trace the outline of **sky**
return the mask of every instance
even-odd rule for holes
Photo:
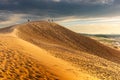
[[[120,34],[120,0],[0,0],[0,27],[5,27],[13,25],[22,23],[27,22],[27,19],[33,20],[43,20],[54,19],[54,23],[55,22],[61,25],[62,25],[71,30],[78,33],[97,34]]]

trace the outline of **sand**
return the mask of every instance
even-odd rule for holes
[[[17,25],[3,29],[0,30],[0,80],[120,80],[120,73],[119,54],[120,52],[111,48],[108,47],[98,42],[87,37],[82,36],[78,34],[66,29],[61,26],[54,23],[50,23],[42,21],[37,21],[39,22],[31,22],[23,24]]]
[[[47,51],[36,46],[28,42],[18,38],[19,37],[14,37],[13,35],[9,34],[4,34],[6,35],[0,34],[0,68],[0,75],[1,73],[0,79],[3,80],[29,80],[27,79],[34,80],[84,80],[89,80],[94,79],[98,80],[98,79],[91,76],[87,74],[79,72],[79,69],[78,69],[74,67],[69,63],[61,59],[57,58],[53,56],[48,52]]]

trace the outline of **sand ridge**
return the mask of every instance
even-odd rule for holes
[[[1,79],[14,79],[16,80],[17,78],[21,80],[29,79],[36,80],[119,80],[120,78],[120,64],[119,66],[120,61],[119,59],[120,55],[119,54],[120,52],[116,50],[110,48],[88,37],[82,36],[63,27],[55,23],[51,23],[43,21],[33,21],[35,22],[30,22],[22,24],[17,25],[3,29],[0,30],[0,56],[2,60],[2,64],[0,69],[2,75]],[[7,73],[3,70],[6,64],[7,61],[7,64],[11,64],[13,65],[8,65],[7,70],[6,68]],[[21,74],[21,70],[23,70],[23,74]],[[16,70],[16,65],[18,66]],[[13,71],[10,70],[11,67]],[[5,77],[8,76],[9,74],[9,77]]]
[[[26,41],[22,40],[17,37],[12,36],[14,35],[6,34],[7,35],[0,34],[0,56],[1,62],[0,75],[1,73],[0,79],[15,80],[17,79],[22,80],[30,79],[31,80],[78,80],[82,79],[87,80],[95,79],[95,78],[87,74],[79,72],[76,67],[71,66],[68,62],[66,62],[63,60],[57,58],[49,54],[49,52],[45,51],[45,50],[38,47]]]
[[[43,21],[39,21],[35,22],[30,22],[26,24],[23,24],[16,26],[18,31],[16,35],[20,37],[22,39],[30,42],[47,50],[48,50],[52,47],[50,46],[49,48],[49,44],[53,44],[55,45],[62,46],[70,50],[75,49],[73,50],[83,51],[97,56],[102,57],[111,61],[118,63],[120,62],[120,51],[118,51],[114,49],[108,47],[100,43],[99,42],[88,37],[86,37],[71,31],[55,23],[50,23]],[[43,44],[43,42],[46,43],[46,44]],[[56,49],[60,49],[59,47]],[[47,43],[48,46],[46,46]],[[111,58],[112,56],[112,60]]]

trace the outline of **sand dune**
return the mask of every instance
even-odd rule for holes
[[[105,46],[96,41],[91,39],[91,38],[86,37],[73,32],[57,24],[53,23],[44,22],[40,21],[42,22],[32,22],[30,23],[17,26],[18,30],[18,31],[17,35],[21,38],[25,40],[35,44],[39,46],[44,48],[48,47],[47,51],[51,46],[49,47],[49,44],[53,44],[59,49],[60,47],[58,46],[64,47],[64,49],[71,49],[69,50],[73,49],[75,50],[87,52],[101,57],[107,59],[111,61],[118,62],[118,63],[120,62],[119,57],[120,59],[120,52]],[[113,57],[113,59],[110,58]],[[23,27],[18,27],[21,26]],[[47,44],[48,46],[46,46]],[[117,57],[119,58],[116,58]]]
[[[86,79],[86,75],[87,76],[91,78],[93,78],[89,76],[89,75],[81,73],[76,70],[77,68],[72,67],[70,64],[60,59],[56,58],[48,53],[48,52],[43,49],[40,48],[32,44],[20,39],[7,35],[9,36],[5,35],[7,36],[0,36],[0,48],[1,46],[0,50],[1,66],[1,75],[0,79],[24,79],[39,80],[37,79],[44,80],[58,80],[56,79],[65,80],[78,80],[83,78]],[[73,73],[74,71],[77,75],[77,76]],[[70,70],[72,71],[69,71]]]
[[[17,25],[5,28],[0,30],[0,64],[0,79],[7,80],[59,80],[120,80],[120,59],[119,61],[120,56],[120,52],[111,48],[108,47],[98,42],[87,37],[82,36],[67,29],[59,25],[54,23],[50,23],[43,21],[34,21],[36,22],[31,22]]]

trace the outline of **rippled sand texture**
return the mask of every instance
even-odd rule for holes
[[[33,22],[30,22],[5,28],[4,29],[0,29],[0,80],[120,80],[120,52],[116,50],[106,46],[100,43],[99,42],[88,37],[86,37],[71,31],[55,23],[51,23],[43,21],[37,21]]]

